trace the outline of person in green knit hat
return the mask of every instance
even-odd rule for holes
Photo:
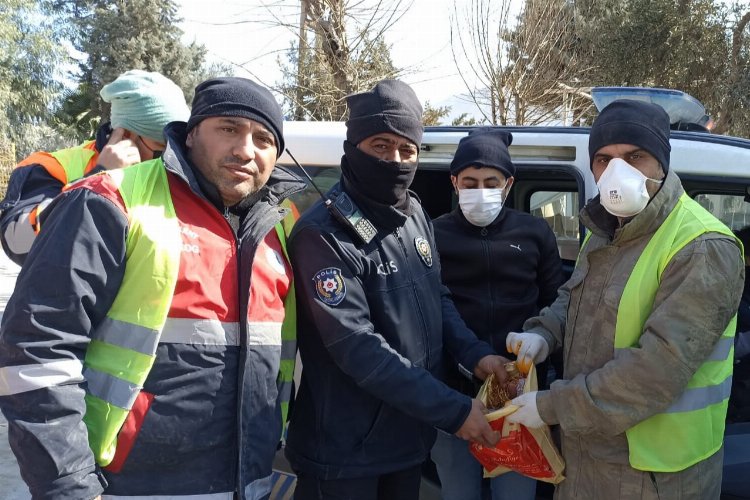
[[[11,175],[5,198],[0,205],[0,241],[5,252],[17,264],[22,265],[40,229],[40,214],[66,185],[83,177],[105,170],[121,168],[158,157],[165,148],[164,127],[172,121],[185,121],[190,114],[182,90],[168,78],[159,73],[140,70],[129,70],[102,88],[100,94],[104,102],[111,104],[110,121],[100,125],[95,138],[75,147],[52,152],[35,152],[18,164]]]

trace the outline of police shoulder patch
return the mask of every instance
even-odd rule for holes
[[[336,306],[342,302],[346,295],[346,289],[345,282],[339,268],[328,267],[319,271],[314,275],[313,280],[318,298],[324,303],[330,306]]]
[[[428,267],[432,267],[433,262],[431,248],[428,240],[421,236],[417,236],[414,241],[415,247],[420,257],[424,264]]]

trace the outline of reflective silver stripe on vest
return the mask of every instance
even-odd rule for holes
[[[193,345],[239,346],[239,324],[207,319],[168,318],[161,335],[160,343],[184,344]]]
[[[0,396],[17,394],[64,384],[83,382],[82,370],[83,364],[77,359],[63,359],[42,363],[0,367]]]
[[[282,381],[279,387],[279,393],[282,394],[287,394],[287,395],[291,394],[292,386],[292,380],[288,380],[290,381]]]
[[[734,337],[726,337],[722,336],[716,345],[714,349],[707,359],[707,361],[725,361],[729,356],[730,351],[734,344]]]
[[[105,318],[94,334],[94,338],[101,341],[150,356],[155,354],[158,341],[158,331],[131,323],[121,321],[106,317]]]
[[[86,378],[88,389],[88,393],[117,407],[127,410],[131,409],[141,388],[135,384],[89,367],[85,367],[84,376]]]
[[[125,496],[101,494],[102,500],[232,500],[234,496],[233,492],[228,492],[226,493],[200,494],[196,495],[157,495],[135,496]]]
[[[34,227],[30,224],[30,214],[34,207],[30,207],[18,216],[17,220],[8,222],[5,232],[5,239],[10,252],[17,255],[27,255],[36,237]]]
[[[734,344],[734,337],[728,337],[722,336],[717,343],[712,351],[707,358],[706,361],[725,361],[729,356],[729,354]],[[629,349],[638,348],[638,346],[634,346],[632,347],[627,347],[615,348],[615,356],[616,358],[619,352]]]
[[[248,340],[248,345],[279,346],[282,344],[281,339],[281,335],[282,323],[278,322],[247,322]]]
[[[264,478],[258,479],[249,484],[245,488],[245,495],[248,500],[262,500],[268,497],[272,489],[273,484],[272,481],[272,474]]]
[[[719,384],[705,387],[692,388],[686,389],[679,399],[664,412],[669,413],[685,412],[703,409],[711,405],[719,403],[730,397],[732,378],[731,375]]]
[[[283,340],[282,343],[281,355],[281,359],[288,360],[294,360],[296,356],[297,346],[296,338],[295,340]]]

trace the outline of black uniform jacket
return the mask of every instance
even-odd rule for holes
[[[417,465],[425,459],[435,439],[435,427],[456,433],[470,412],[470,398],[452,390],[439,380],[443,347],[470,370],[483,356],[493,353],[488,344],[478,341],[460,318],[440,278],[440,265],[434,243],[432,225],[413,195],[414,212],[392,231],[380,229],[371,243],[362,243],[330,215],[321,202],[309,209],[296,224],[290,240],[290,255],[295,274],[298,303],[298,338],[303,367],[301,384],[290,424],[286,453],[294,468],[325,479],[379,475]],[[330,195],[336,196],[340,188],[335,185]]]
[[[442,280],[450,290],[454,302],[463,319],[479,338],[491,344],[497,352],[513,357],[506,352],[505,341],[509,331],[522,331],[523,323],[555,300],[558,288],[564,280],[555,236],[546,221],[524,212],[504,207],[499,215],[489,226],[483,228],[468,223],[460,208],[456,207],[451,213],[443,215],[434,221],[436,243],[441,257]],[[469,393],[477,389],[454,368],[447,367],[447,379],[450,385]]]

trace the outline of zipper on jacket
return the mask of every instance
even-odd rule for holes
[[[425,344],[426,357],[425,360],[425,369],[430,369],[430,354],[431,352],[429,338],[429,334],[422,310],[414,281],[412,276],[408,253],[401,236],[400,228],[395,228],[395,234],[404,255],[406,262],[407,275],[409,280],[421,322],[423,330],[423,337]]]
[[[235,499],[245,499],[243,464],[243,434],[242,429],[243,425],[242,412],[244,401],[244,387],[245,369],[248,355],[247,328],[247,319],[249,312],[249,296],[252,283],[252,274],[247,284],[246,295],[243,294],[242,277],[243,272],[242,261],[242,245],[246,238],[243,237],[243,225],[241,219],[237,233],[233,229],[229,220],[229,209],[224,207],[224,216],[235,239],[236,249],[239,308],[240,339],[238,367],[237,408],[237,476]],[[274,226],[282,219],[277,219],[267,228],[265,223],[259,224],[258,229],[259,238],[258,243],[252,251],[253,258],[250,262],[250,274],[252,270],[252,264],[257,255],[257,249],[267,233],[275,230]],[[250,210],[245,217],[249,217]]]
[[[243,347],[247,342],[246,322],[242,316],[242,311],[246,310],[245,318],[247,315],[247,310],[241,306],[244,301],[242,290],[242,269],[241,248],[242,240],[239,236],[239,230],[235,237],[237,269],[238,289],[237,291],[239,299],[238,304],[239,316],[238,320],[240,333],[239,346],[237,384],[237,462],[237,492],[235,498],[245,499],[244,488],[243,468],[242,459],[243,453],[242,444],[243,440],[242,423],[242,414],[244,387],[243,381],[244,377],[247,352]],[[225,217],[229,217],[228,216],[228,210],[225,206]],[[227,223],[231,226],[227,218]]]
[[[487,280],[487,294],[489,301],[489,305],[487,313],[488,317],[488,325],[494,325],[494,312],[495,308],[493,292],[491,267],[492,263],[489,240],[488,242],[488,231],[486,227],[479,232],[483,239],[480,240],[486,260],[487,270],[486,276]],[[487,341],[494,349],[493,336],[491,332]]]
[[[240,336],[239,343],[237,385],[237,403],[236,424],[237,434],[236,487],[235,498],[245,498],[244,493],[244,482],[242,468],[242,420],[243,388],[244,368],[246,353],[243,348],[247,334],[245,330],[245,322],[242,317],[242,312],[245,308],[241,307],[244,300],[242,290],[242,267],[241,250],[242,252],[241,223],[236,233],[232,225],[230,219],[231,215],[228,207],[224,205],[222,215],[234,240],[235,252],[235,257],[237,268],[237,285],[238,307],[239,314],[238,321]]]
[[[235,252],[235,259],[237,267],[237,286],[238,308],[239,313],[238,322],[240,335],[239,344],[238,362],[237,385],[237,404],[236,423],[237,437],[236,486],[235,498],[244,499],[244,479],[242,469],[242,421],[243,389],[244,369],[247,353],[243,349],[247,335],[245,330],[246,321],[243,321],[243,309],[246,317],[248,311],[241,305],[245,299],[242,292],[242,262],[241,255],[242,251],[241,224],[236,232],[231,223],[231,216],[229,207],[224,206],[221,214],[226,223],[234,242]]]

